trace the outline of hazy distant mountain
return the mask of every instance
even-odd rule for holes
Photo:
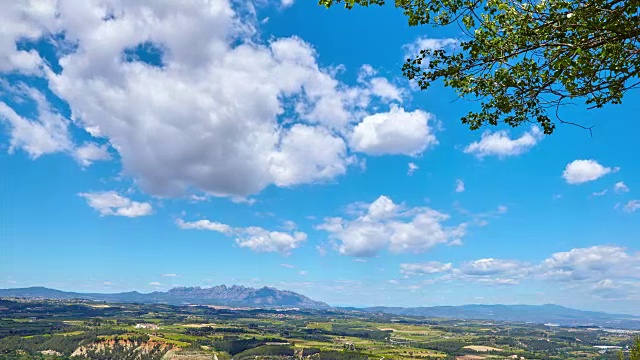
[[[220,285],[209,288],[193,287],[182,287],[174,288],[166,292],[155,292],[149,293],[129,292],[108,294],[67,292],[41,287],[35,287],[16,289],[0,289],[0,297],[42,298],[51,299],[83,299],[113,302],[166,303],[175,305],[186,304],[255,307],[287,307],[310,308],[330,308],[326,303],[312,300],[305,296],[294,292],[267,287],[259,288],[259,289],[235,285],[231,286]]]
[[[405,308],[397,307],[374,307],[359,309],[368,312],[385,313],[398,315],[430,317],[435,318],[466,319],[488,320],[522,322],[542,323],[549,323],[567,326],[585,326],[589,325],[607,327],[640,329],[640,317],[618,314],[612,314],[600,312],[578,310],[556,305],[549,304],[545,305],[479,305],[445,306]]]
[[[230,286],[221,285],[208,288],[194,287],[178,287],[165,292],[140,293],[136,291],[110,294],[66,292],[42,287],[36,287],[17,289],[0,289],[0,297],[42,298],[67,300],[72,299],[82,299],[112,302],[163,303],[176,305],[193,304],[264,308],[275,308],[279,307],[298,308],[328,309],[331,307],[323,302],[315,301],[297,293],[268,287],[254,288],[234,285]],[[373,313],[438,318],[522,322],[529,322],[541,324],[550,323],[565,326],[597,326],[613,328],[640,329],[640,317],[599,312],[577,310],[556,305],[464,305],[462,306],[444,306],[408,308],[396,307],[344,308],[342,310],[352,310]]]

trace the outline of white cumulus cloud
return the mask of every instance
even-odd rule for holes
[[[579,184],[596,180],[614,171],[614,169],[604,166],[594,160],[575,160],[568,164],[563,172],[562,176],[568,184]]]
[[[24,149],[33,158],[53,152],[68,152],[83,166],[108,158],[107,149],[96,145],[73,146],[67,126],[78,126],[95,137],[90,143],[108,143],[121,162],[123,173],[136,181],[148,193],[163,196],[181,196],[190,191],[216,196],[244,198],[271,185],[286,186],[327,181],[345,174],[356,161],[344,139],[351,139],[354,126],[383,105],[401,103],[404,91],[387,79],[368,70],[357,84],[349,85],[337,80],[337,69],[318,65],[316,49],[298,37],[260,39],[255,11],[243,8],[244,4],[228,0],[176,1],[122,1],[90,2],[78,0],[43,1],[31,0],[5,6],[0,17],[0,73],[15,71],[39,77],[47,83],[51,92],[69,106],[72,122],[56,114],[42,96],[37,118],[26,118],[8,104],[0,103],[0,122],[7,123],[11,136],[11,149]],[[388,134],[384,127],[367,125],[373,120],[366,120],[361,128],[372,127],[382,143],[364,144],[362,149],[417,154],[434,141],[424,111],[405,112],[395,107],[386,116],[405,114],[400,123],[420,133],[409,138],[406,133]],[[30,40],[47,41],[54,46],[60,67],[54,69],[34,51],[17,50],[16,42]],[[398,136],[412,143],[407,147],[397,147]],[[286,7],[294,2],[287,0],[281,3]]]
[[[632,254],[622,247],[607,245],[603,245],[586,248],[576,248],[569,251],[556,253],[543,261],[540,267],[542,277],[562,280],[581,281],[599,281],[607,278],[618,279],[627,279],[631,278],[640,279],[640,253]]]
[[[192,222],[187,222],[179,218],[175,223],[182,229],[188,229],[205,230],[219,232],[229,236],[234,236],[236,244],[242,247],[248,248],[256,252],[277,252],[286,255],[290,254],[292,250],[299,247],[307,238],[307,233],[296,231],[283,232],[279,231],[270,231],[261,227],[254,226],[248,227],[232,227],[226,224],[204,220],[200,220]],[[292,266],[287,264],[280,264],[284,267]]]
[[[395,204],[389,197],[381,196],[373,202],[353,207],[358,208],[366,207],[365,209],[355,213],[353,218],[349,219],[338,217],[328,218],[316,228],[329,232],[330,238],[338,242],[338,250],[340,254],[349,256],[368,257],[373,256],[385,248],[394,253],[419,253],[427,251],[440,244],[453,245],[459,245],[465,234],[466,224],[460,224],[446,227],[445,222],[450,219],[448,215],[426,207],[419,207],[406,209],[401,205]]]
[[[519,260],[509,259],[487,258],[462,262],[457,265],[449,263],[431,262],[400,265],[400,273],[407,279],[417,276],[430,276],[424,283],[460,281],[488,285],[516,285],[523,281],[532,280],[578,285],[588,293],[598,297],[619,298],[625,298],[629,299],[635,296],[640,296],[640,286],[638,286],[640,278],[640,253],[630,251],[622,247],[611,245],[600,245],[589,247],[572,249],[568,251],[555,253],[537,263],[531,263]]]
[[[630,200],[623,208],[625,212],[635,212],[636,210],[640,209],[640,200]]]
[[[212,222],[205,219],[192,222],[186,222],[181,219],[175,220],[179,228],[184,229],[190,229],[203,230],[214,231],[226,234],[230,234],[233,230],[229,225],[216,222]]]
[[[465,184],[461,179],[457,179],[456,182],[456,186],[455,191],[459,193],[465,191]]]
[[[350,143],[354,150],[372,155],[401,154],[414,156],[422,154],[428,147],[438,144],[433,129],[428,123],[434,119],[431,114],[418,110],[407,112],[403,109],[393,105],[390,111],[385,113],[379,113],[365,117],[354,129]]]
[[[620,182],[615,183],[614,187],[614,191],[619,194],[629,192],[630,190],[624,182],[620,181]]]
[[[513,139],[509,136],[508,132],[504,130],[494,132],[486,131],[481,135],[481,139],[468,145],[464,150],[465,153],[473,154],[480,159],[489,156],[496,156],[500,158],[519,155],[528,151],[540,142],[544,136],[542,132],[537,126],[533,126],[530,130],[524,133],[521,137]]]
[[[35,50],[18,49],[15,43],[16,39],[27,40],[36,40],[48,32],[55,27],[56,2],[45,0],[28,0],[26,1],[12,1],[4,2],[0,14],[0,21],[3,25],[0,33],[0,72],[7,72],[18,71],[29,74],[35,74],[40,72],[43,65],[43,60]]]
[[[294,249],[298,247],[306,240],[307,236],[304,232],[296,231],[292,233],[288,233],[276,231],[271,231],[258,227],[249,227],[240,230],[236,230],[236,243],[241,247],[245,247],[257,252],[278,252],[287,255]]]
[[[73,147],[68,130],[68,120],[52,109],[44,95],[38,90],[19,84],[16,89],[10,89],[14,96],[19,98],[21,102],[30,102],[34,104],[37,111],[34,120],[21,115],[6,103],[0,100],[0,124],[5,123],[10,132],[10,141],[9,154],[19,149],[25,151],[30,157],[34,159],[46,154],[69,151]],[[0,82],[0,90],[7,86],[5,82]]]
[[[100,161],[106,161],[111,159],[111,155],[109,154],[107,145],[98,145],[94,143],[86,143],[78,147],[73,150],[73,154],[76,160],[83,166],[90,166],[93,162]]]
[[[135,217],[146,216],[154,213],[151,204],[144,202],[137,202],[121,195],[114,191],[106,191],[104,192],[98,192],[80,193],[78,195],[86,199],[88,205],[99,212],[101,216],[114,216]]]
[[[443,263],[435,261],[430,262],[420,263],[404,263],[400,265],[400,273],[405,276],[442,273],[450,271],[452,268],[452,263]]]
[[[490,275],[498,275],[518,271],[524,268],[523,264],[521,262],[513,260],[508,260],[488,258],[471,261],[463,263],[460,268],[461,272],[467,275],[475,275],[479,276]]]

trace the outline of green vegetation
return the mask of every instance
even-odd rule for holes
[[[68,360],[72,359],[189,360],[275,359],[286,360],[379,360],[394,359],[495,360],[516,357],[520,359],[621,359],[640,360],[640,344],[633,333],[581,327],[567,328],[518,323],[434,319],[332,310],[235,310],[196,306],[183,307],[163,305],[117,304],[105,307],[95,303],[80,301],[0,300],[5,309],[0,318],[0,360]]]
[[[561,106],[580,100],[590,108],[599,108],[609,104],[620,104],[627,91],[640,86],[640,2],[636,0],[550,0],[538,1],[492,0],[487,1],[465,0],[395,0],[395,6],[401,9],[408,18],[409,25],[457,26],[463,33],[461,39],[453,41],[432,41],[407,59],[403,67],[403,74],[425,90],[436,80],[442,80],[446,86],[455,90],[459,96],[480,102],[480,109],[471,111],[461,121],[474,129],[503,122],[513,127],[537,121],[547,135],[555,130],[554,120],[562,122],[557,111]],[[320,4],[329,7],[336,3],[343,3],[348,10],[355,6],[383,5],[386,0],[319,0]]]
[[[628,359],[631,360],[640,360],[640,337],[639,337],[635,339],[635,341],[634,345],[630,347]],[[622,360],[626,359],[624,352],[622,352],[622,351],[618,353],[618,360]]]

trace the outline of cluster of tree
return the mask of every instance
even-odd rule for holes
[[[548,352],[553,351],[557,351],[568,346],[566,343],[560,343],[552,341],[545,340],[524,338],[518,341],[523,344],[527,350],[532,351],[546,351]],[[572,340],[575,342],[575,336]]]
[[[42,334],[46,334],[57,331],[63,331],[69,327],[62,322],[52,321],[32,321],[34,322],[15,321],[11,319],[2,319],[0,322],[0,338],[11,336],[29,336]]]
[[[331,335],[346,336],[350,336],[368,339],[383,341],[389,340],[391,333],[388,331],[386,331],[358,328],[351,327],[347,325],[333,324],[332,327]]]
[[[257,357],[263,358],[268,357],[293,357],[295,354],[294,350],[291,346],[277,345],[279,346],[268,345],[264,345],[244,351],[234,356],[234,359],[242,360],[245,359],[253,359]]]
[[[233,336],[225,336],[221,339],[215,340],[210,342],[210,345],[214,347],[217,350],[226,352],[232,355],[235,355],[245,351],[251,349],[264,345],[271,342],[283,342],[283,339],[272,338],[256,339],[255,337],[248,339],[241,339],[237,337]]]
[[[266,326],[258,327],[257,325],[249,328],[259,330],[268,333],[277,334],[285,338],[294,338],[324,342],[332,342],[331,336],[350,336],[381,341],[389,340],[390,332],[373,329],[356,328],[348,325],[334,324],[330,330],[318,328],[306,328],[306,322],[299,321],[289,323],[288,326]]]
[[[89,331],[81,334],[73,335],[51,335],[45,336],[41,335],[29,337],[13,336],[7,337],[0,339],[0,354],[14,353],[17,351],[23,351],[30,354],[35,354],[45,350],[52,350],[69,356],[74,350],[83,345],[98,341],[98,336],[105,335],[114,335],[124,333],[120,330],[112,329],[99,329],[101,330]]]
[[[302,331],[290,332],[284,337],[289,338],[301,339],[320,342],[332,342],[333,340],[330,336],[306,332],[305,329],[300,330]],[[306,329],[309,330],[313,330],[311,329]]]
[[[369,360],[367,355],[355,352],[343,351],[323,351],[319,353],[319,360]]]
[[[116,359],[121,360],[161,360],[167,351],[158,346],[156,346],[147,350],[138,350],[136,347],[142,343],[134,342],[134,346],[127,346],[116,343],[115,345],[99,349],[91,349],[82,355],[72,357],[75,359],[106,360],[112,360]]]
[[[37,354],[15,353],[10,354],[0,354],[0,360],[68,360],[68,357],[61,357],[48,355],[46,356],[42,354]]]
[[[304,348],[302,351],[302,356],[305,357],[314,355],[319,353],[322,351],[318,348]]]
[[[500,346],[505,346],[516,347],[521,346],[520,343],[515,337],[511,336],[497,336],[493,339],[493,343]],[[489,345],[487,344],[481,344],[484,345]]]
[[[466,331],[462,328],[451,326],[452,327],[442,326],[435,326],[434,325],[433,330],[443,331],[441,332],[455,333],[459,334],[464,332]]]
[[[417,343],[413,345],[416,347],[428,349],[439,351],[443,352],[449,355],[462,355],[463,353],[462,348],[468,344],[462,342],[457,340],[438,340],[440,341],[435,341],[423,343]]]
[[[571,344],[577,342],[576,338],[579,337],[581,344],[592,345],[596,345],[601,343],[600,337],[602,332],[592,331],[583,331],[576,337],[576,333],[567,331],[557,331],[551,335],[551,340],[560,341],[565,342]]]
[[[207,327],[195,328],[186,329],[185,334],[193,336],[205,336],[212,335],[218,333],[244,333],[251,332],[246,329],[229,327],[216,327],[216,328],[209,326],[205,326]]]
[[[640,360],[640,337],[637,337],[635,340],[633,345],[629,348],[628,357],[621,350],[618,354],[618,359],[621,360],[629,359],[630,360]]]

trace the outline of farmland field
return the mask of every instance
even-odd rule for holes
[[[634,333],[611,333],[595,328],[552,328],[534,324],[460,320],[434,319],[340,310],[224,309],[206,306],[183,306],[127,304],[106,304],[84,301],[19,300],[0,300],[3,310],[0,314],[0,359],[91,359],[186,360],[210,359],[217,360],[244,359],[369,359],[373,360],[396,359],[490,360],[497,359],[615,359],[618,352],[603,350],[593,346],[618,346],[623,349],[632,343]]]

